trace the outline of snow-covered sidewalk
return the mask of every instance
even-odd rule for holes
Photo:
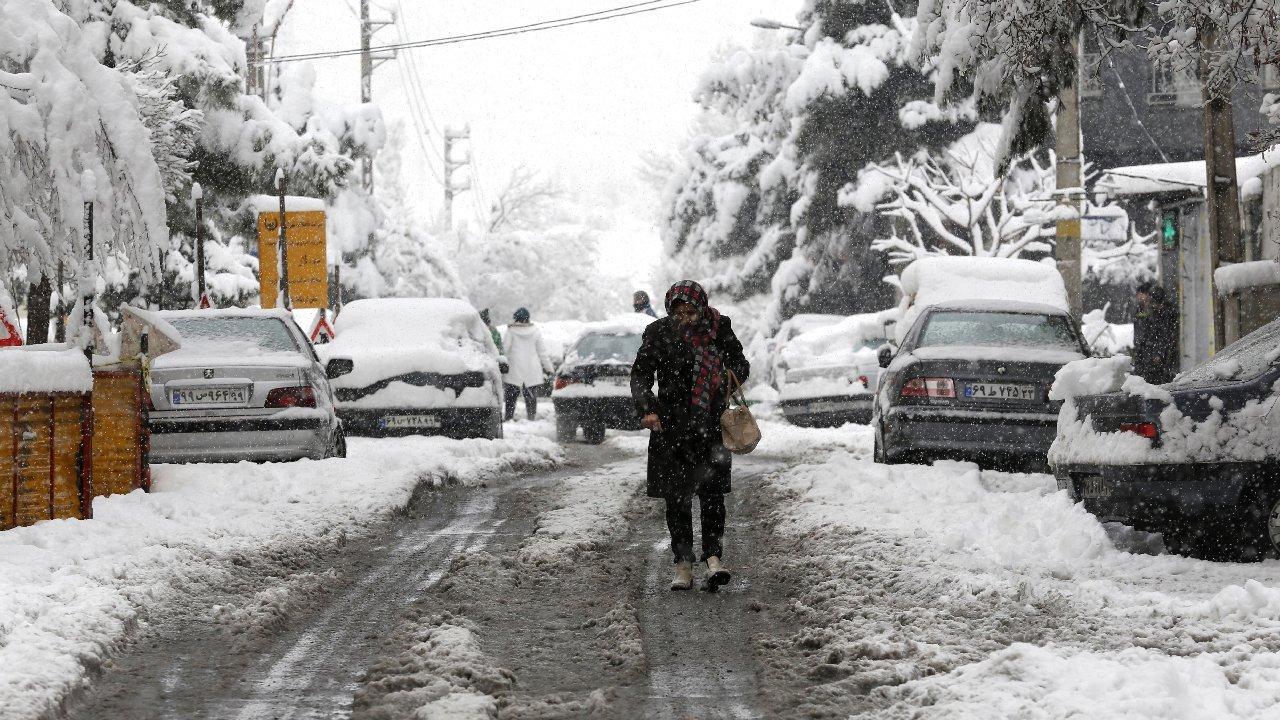
[[[0,533],[0,719],[17,720],[51,712],[104,661],[136,622],[193,592],[219,582],[231,566],[335,545],[383,521],[389,513],[404,507],[419,484],[481,483],[518,470],[548,468],[563,462],[562,449],[546,437],[518,434],[506,440],[490,441],[416,437],[387,440],[350,440],[350,458],[277,464],[156,466],[153,492],[97,499],[92,521],[54,521]]]
[[[809,657],[813,675],[828,681],[815,699],[867,694],[887,717],[908,716],[926,706],[929,718],[1280,718],[1280,561],[1248,564],[1213,563],[1164,554],[1158,537],[1102,525],[1058,490],[1050,476],[984,472],[966,463],[940,463],[932,467],[876,465],[863,447],[775,475],[771,482],[786,500],[777,511],[778,532],[807,548],[799,567],[807,588],[796,607],[808,629],[796,643]]]

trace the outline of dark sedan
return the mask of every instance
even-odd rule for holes
[[[1178,376],[1174,381],[1144,393],[1118,392],[1075,398],[1079,428],[1066,427],[1054,451],[1054,469],[1059,485],[1100,519],[1164,534],[1167,547],[1176,552],[1217,559],[1257,559],[1274,547],[1280,548],[1280,414],[1274,410],[1280,402],[1280,320],[1276,320],[1217,353],[1212,359]]]
[[[597,445],[605,440],[606,429],[639,430],[640,426],[630,388],[631,369],[641,344],[643,331],[652,318],[642,313],[588,325],[556,373],[552,398],[555,409],[557,436],[560,441],[567,442],[575,439],[578,427],[582,427],[584,442]]]
[[[1086,351],[1074,319],[1064,310],[1053,306],[1013,301],[972,301],[948,302],[923,309],[894,354],[888,347],[881,351],[880,364],[886,368],[878,384],[872,424],[875,431],[875,457],[878,462],[926,462],[941,458],[1044,466],[1047,451],[1054,438],[1059,404],[1048,399],[1048,390],[1060,366],[1084,357]]]

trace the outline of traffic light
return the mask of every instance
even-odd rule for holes
[[[1161,235],[1164,248],[1168,249],[1177,248],[1179,232],[1177,210],[1164,211],[1162,218],[1162,222]]]

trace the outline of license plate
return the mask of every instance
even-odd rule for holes
[[[243,405],[247,403],[249,395],[247,386],[213,386],[205,387],[174,389],[169,391],[170,404],[175,406],[182,405]]]
[[[1104,499],[1112,497],[1112,488],[1110,484],[1104,482],[1102,478],[1098,476],[1089,476],[1082,479],[1081,488],[1081,497]]]
[[[394,416],[387,416],[381,419],[381,426],[385,429],[437,429],[441,427],[441,423],[437,415],[396,415]]]
[[[967,383],[964,388],[964,394],[965,398],[1029,401],[1034,401],[1038,399],[1038,386],[1025,384],[983,383]]]

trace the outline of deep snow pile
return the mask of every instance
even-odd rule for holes
[[[0,716],[6,720],[35,717],[52,710],[107,658],[138,620],[180,599],[181,589],[219,582],[212,568],[233,556],[249,560],[298,547],[331,544],[337,538],[369,528],[406,503],[419,483],[478,483],[517,469],[554,466],[563,460],[562,449],[546,438],[527,436],[497,441],[406,438],[390,441],[351,441],[349,458],[279,464],[156,466],[152,492],[96,499],[92,521],[53,521],[0,533]]]
[[[1260,717],[1280,702],[1280,562],[1236,566],[1148,553],[1160,545],[1147,536],[1104,526],[1058,490],[1050,476],[985,472],[967,463],[939,463],[931,467],[876,465],[860,453],[835,453],[828,460],[801,466],[769,479],[783,497],[777,516],[780,539],[801,542],[811,551],[798,571],[806,588],[796,607],[807,627],[798,640],[822,666],[809,670],[832,683],[813,697],[833,697],[842,692],[870,693],[888,717],[907,717],[927,705],[929,717],[964,718],[1021,717],[1054,718]]]

